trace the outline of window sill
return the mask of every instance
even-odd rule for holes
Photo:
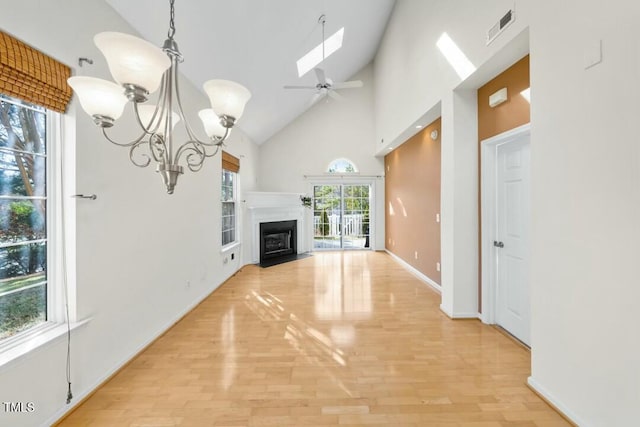
[[[0,373],[10,367],[16,362],[47,346],[60,338],[64,338],[67,333],[67,327],[66,323],[53,323],[45,326],[40,330],[26,336],[18,340],[12,345],[8,345],[7,348],[0,352]],[[70,324],[70,328],[72,331],[89,323],[91,318],[76,322]]]
[[[221,254],[225,254],[241,246],[241,243],[237,241],[226,245],[221,248]]]

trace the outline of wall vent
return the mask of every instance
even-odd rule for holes
[[[491,28],[487,31],[487,40],[486,45],[488,45],[494,40],[510,25],[515,21],[515,10],[511,9]]]

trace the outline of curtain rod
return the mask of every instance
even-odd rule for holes
[[[384,178],[384,176],[382,175],[370,175],[348,174],[343,175],[333,174],[324,174],[322,175],[304,175],[302,176],[306,179],[313,178],[325,178],[323,179],[332,178],[343,178],[341,179],[348,178]]]

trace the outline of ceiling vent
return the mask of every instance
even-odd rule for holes
[[[489,45],[494,40],[510,25],[515,21],[515,10],[511,9],[491,28],[487,31],[487,40],[486,45]]]

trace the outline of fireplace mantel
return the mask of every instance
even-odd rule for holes
[[[303,207],[300,199],[301,193],[256,192],[246,192],[245,205],[251,227],[252,263],[258,263],[260,255],[260,232],[259,227],[260,223],[281,221],[296,220],[298,225],[297,240],[297,253],[303,253],[308,251],[305,238],[307,227],[307,209]]]

